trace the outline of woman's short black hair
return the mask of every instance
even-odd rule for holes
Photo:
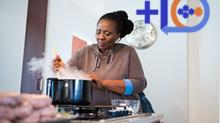
[[[117,11],[108,13],[107,13],[100,17],[99,21],[98,22],[103,19],[106,19],[111,20],[115,22],[116,22],[117,26],[117,30],[119,34],[120,32],[120,38],[122,38],[126,36],[126,35],[131,33],[133,29],[134,25],[132,21],[128,19],[128,16],[126,12],[122,10]]]

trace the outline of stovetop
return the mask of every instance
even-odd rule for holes
[[[91,106],[67,105],[59,105],[57,108],[59,112],[65,116],[66,114],[67,118],[68,118],[76,120],[94,120],[107,119],[111,118],[127,116],[132,114],[132,112],[128,110],[127,110],[125,106],[105,106],[99,105]]]

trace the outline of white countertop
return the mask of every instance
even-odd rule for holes
[[[114,118],[107,119],[95,120],[71,120],[71,123],[111,123],[109,122],[116,123],[153,123],[157,122],[160,123],[163,118],[163,114],[160,114],[154,113],[150,115],[151,114],[142,113],[140,114],[136,114],[122,117]]]

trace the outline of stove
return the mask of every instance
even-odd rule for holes
[[[95,120],[106,119],[120,117],[127,116],[132,114],[132,112],[128,110],[125,106],[103,106],[99,105],[93,106],[88,106],[70,105],[59,105],[58,107],[57,105],[58,112],[59,112],[65,116],[70,119],[77,120]]]

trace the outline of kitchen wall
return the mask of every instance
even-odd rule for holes
[[[20,85],[22,72],[23,56],[24,45],[25,35],[26,21],[28,0],[0,0],[0,60],[0,66],[1,70],[0,75],[0,81],[1,85],[0,87],[0,91],[13,91],[20,92]]]
[[[218,117],[219,110],[218,108],[219,104],[218,100],[219,88],[219,65],[220,45],[219,41],[220,41],[219,35],[220,29],[220,15],[219,11],[220,3],[219,1],[209,1],[211,15],[207,24],[203,29],[198,32],[188,34],[188,39],[187,43],[188,51],[187,55],[188,57],[188,86],[189,90],[188,94],[189,104],[189,123],[215,123],[219,122]],[[199,20],[195,19],[188,21],[192,24]],[[189,4],[193,5],[198,3],[192,0]]]
[[[220,27],[219,12],[220,5],[219,1],[208,1],[210,5],[211,15],[209,21],[205,27],[198,32],[188,34],[182,33],[164,34],[160,29],[160,16],[151,16],[151,20],[157,29],[158,35],[156,43],[148,49],[142,50],[137,50],[139,56],[141,60],[148,82],[148,86],[145,90],[146,94],[151,101],[156,112],[163,113],[165,123],[217,123],[220,109],[218,106],[219,102],[218,98],[218,94],[220,95],[219,87],[220,81],[220,64],[219,60],[220,56],[220,50],[219,36],[220,28],[215,27]],[[135,1],[121,0],[94,0],[88,4],[86,0],[55,0],[49,0],[47,28],[46,51],[45,55],[47,59],[45,78],[54,76],[48,68],[52,55],[52,48],[56,48],[65,62],[71,57],[71,51],[72,35],[74,34],[86,40],[90,43],[95,42],[95,31],[97,19],[105,12],[121,9],[126,10],[132,20],[143,19],[143,16],[136,15],[135,10],[144,8],[144,0]],[[17,1],[11,0],[0,0],[0,59],[0,66],[3,70],[0,75],[0,91],[11,90],[19,92],[20,88],[21,74],[25,33],[25,27],[27,7],[27,0],[21,0]],[[151,8],[158,9],[160,8],[159,0],[151,1]]]

